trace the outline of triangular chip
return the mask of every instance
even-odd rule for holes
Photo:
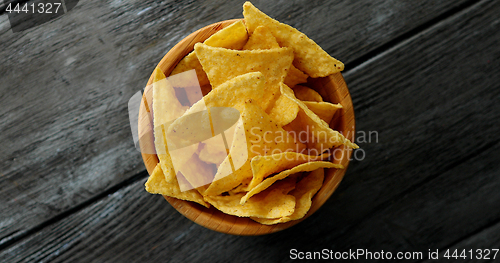
[[[195,45],[196,53],[209,79],[214,90],[220,85],[228,80],[240,75],[251,72],[256,72],[260,71],[264,76],[266,81],[265,85],[267,89],[263,102],[270,105],[279,94],[279,83],[283,81],[291,65],[293,58],[293,52],[287,48],[280,48],[265,50],[245,50],[243,51],[212,47],[199,43]]]
[[[249,37],[248,41],[243,48],[243,50],[268,49],[277,48],[280,47],[276,39],[269,30],[269,29],[263,26],[258,26],[254,31],[252,35]],[[294,87],[296,84],[308,82],[307,81],[308,76],[304,73],[292,65],[284,81],[285,84],[290,87]]]
[[[248,39],[248,35],[245,26],[242,21],[238,21],[230,25],[217,32],[204,41],[204,43],[210,46],[217,47],[221,47],[231,49],[241,49]],[[188,70],[195,69],[201,87],[205,86],[210,84],[209,83],[207,76],[202,67],[194,51],[190,53],[179,62],[170,75],[174,75]]]
[[[168,173],[164,173],[159,163],[155,168],[145,184],[146,191],[155,194],[160,194],[165,195],[183,200],[193,201],[207,207],[211,206],[207,203],[206,203],[201,195],[198,191],[194,189],[187,191],[182,192],[179,187],[179,183],[175,174]],[[165,174],[167,175],[165,178]]]
[[[264,110],[251,100],[247,100],[245,108],[241,116],[242,124],[237,126],[229,156],[224,161],[221,165],[211,185],[207,190],[206,194],[220,194],[234,188],[240,184],[245,180],[253,177],[250,164],[250,160],[255,156],[262,155],[268,155],[286,152],[301,152],[305,150],[305,145],[297,141],[287,132],[275,123],[264,111]],[[229,174],[232,169],[230,160],[230,156],[234,161],[245,157],[245,163],[240,170]]]
[[[292,122],[297,117],[299,110],[299,106],[292,100],[286,96],[284,96],[280,91],[277,98],[270,108],[265,112],[268,112],[270,117],[281,127],[282,127]]]
[[[342,108],[342,106],[340,103],[336,104],[334,104],[327,102],[318,102],[304,101],[303,103],[313,112],[321,119],[327,123],[330,123],[334,115],[337,110]]]
[[[165,177],[169,177],[170,169],[175,174],[170,154],[168,149],[168,145],[165,132],[172,121],[181,116],[189,107],[181,105],[176,96],[173,87],[159,68],[156,68],[154,73],[153,84],[153,103],[155,148],[162,169],[165,173]],[[194,149],[191,153],[179,157],[178,163],[184,164],[194,153]]]
[[[302,179],[297,183],[295,188],[290,194],[296,198],[296,205],[294,211],[292,215],[279,218],[275,219],[268,219],[251,217],[255,221],[263,224],[270,225],[280,223],[284,223],[293,220],[301,219],[306,215],[310,208],[312,204],[312,199],[314,195],[318,192],[322,185],[324,178],[324,170],[325,169],[321,168],[310,172],[310,174]]]
[[[318,156],[304,154],[300,153],[292,152],[285,152],[276,154],[264,156],[256,156],[252,158],[251,163],[253,178],[249,185],[248,184],[248,189],[252,189],[263,181],[263,179],[272,174],[288,169],[290,169],[296,166],[304,163],[323,160],[329,157],[331,154],[325,154]]]
[[[172,123],[167,131],[168,136],[178,137],[177,141],[188,141],[192,143],[196,143],[206,139],[206,134],[199,131],[207,131],[211,134],[210,128],[219,130],[221,128],[211,126],[207,111],[206,117],[202,114],[195,114],[204,112],[205,109],[209,109],[221,107],[233,108],[242,113],[244,108],[245,102],[248,99],[258,102],[263,106],[263,99],[266,93],[265,86],[265,79],[262,73],[258,72],[253,72],[238,76],[225,82],[216,89],[211,91],[199,101],[190,108],[179,118]]]
[[[276,101],[266,111],[278,125],[283,126],[293,121],[296,117],[299,109],[298,105],[280,93],[277,97]],[[275,38],[267,28],[260,26],[258,26],[243,48],[243,50],[250,50],[263,49],[261,50],[276,48],[280,48]],[[307,82],[307,75],[306,75],[292,65],[284,80],[285,84],[293,86],[298,83]]]
[[[277,218],[291,215],[294,211],[295,203],[295,197],[283,192],[289,189],[280,189],[276,188],[269,191],[266,191],[252,197],[248,201],[245,205],[240,205],[240,200],[243,196],[243,193],[232,195],[220,196],[205,196],[205,200],[216,208],[224,213],[241,217],[250,217],[250,216],[262,218]]]
[[[312,40],[305,35],[289,25],[283,24],[271,18],[259,10],[249,2],[245,2],[243,6],[243,13],[248,31],[251,35],[258,26],[264,26],[270,29],[272,33],[282,47],[289,47],[293,49],[295,57],[293,65],[308,75],[314,78],[323,77],[344,70],[344,64],[331,56]]]
[[[341,169],[345,168],[342,165],[329,162],[321,161],[316,161],[314,162],[310,162],[298,165],[291,169],[283,171],[274,176],[268,178],[263,181],[255,187],[248,192],[247,194],[242,197],[240,203],[244,204],[253,196],[263,191],[269,187],[278,180],[282,180],[290,175],[300,172],[304,172],[311,171],[315,170],[319,168],[337,168]]]
[[[209,46],[216,47],[223,47],[223,48],[239,50],[244,46],[247,41],[248,37],[247,31],[244,23],[240,20],[220,30],[208,38],[203,43]]]
[[[304,101],[323,102],[323,100],[320,94],[316,91],[308,87],[299,85],[297,85],[292,88],[296,97],[297,98],[302,101]]]
[[[309,149],[315,149],[321,152],[323,152],[333,147],[345,144],[345,145],[354,149],[360,148],[356,144],[351,142],[340,133],[330,128],[328,123],[321,119],[313,112],[301,101],[296,98],[292,90],[284,84],[281,84],[281,93],[293,100],[299,105],[300,109],[296,120],[289,124],[294,126],[291,130],[296,133],[298,132],[305,131],[308,135],[307,145]]]
[[[255,29],[245,45],[243,46],[243,50],[268,49],[279,48],[281,48],[280,47],[276,39],[268,28],[263,26],[259,26],[255,28]]]

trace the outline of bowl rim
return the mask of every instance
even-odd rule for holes
[[[273,225],[264,225],[256,222],[246,217],[241,217],[225,214],[213,207],[207,208],[194,202],[182,200],[167,196],[163,196],[177,211],[192,221],[204,227],[218,232],[235,235],[260,235],[274,233],[291,227],[303,221],[317,211],[330,197],[337,188],[346,173],[353,150],[343,145],[338,147],[343,153],[348,152],[339,159],[335,159],[333,163],[341,163],[345,169],[325,169],[325,179],[321,188],[314,196],[311,207],[306,215],[300,219]],[[324,98],[333,103],[340,103],[343,107],[341,111],[337,111],[334,117],[335,123],[335,128],[341,127],[345,137],[354,142],[355,128],[354,111],[351,96],[341,72],[325,77],[316,79],[309,78],[310,82]],[[194,49],[194,44],[203,41],[216,32],[228,26],[233,23],[245,19],[232,19],[210,24],[190,34],[174,46],[161,60],[157,66],[168,76],[181,59]],[[139,112],[139,131],[143,130],[149,131],[149,141],[140,140],[141,148],[143,143],[154,145],[152,131],[153,120],[151,108],[152,98],[152,93],[145,89]],[[156,154],[149,154],[141,152],[142,158],[150,176],[158,161]],[[152,73],[145,88],[150,88],[153,81]],[[333,86],[335,88],[326,90],[325,86]]]

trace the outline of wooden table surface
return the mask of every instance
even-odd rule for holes
[[[403,260],[407,262],[429,262],[428,252],[439,250],[441,260],[447,249],[468,252],[466,261],[474,262],[468,251],[479,249],[500,249],[500,0],[443,0],[277,1],[252,1],[265,13],[306,33],[328,52],[345,63],[344,76],[351,92],[356,115],[357,142],[361,147],[338,189],[324,206],[308,219],[289,229],[267,236],[245,237],[222,234],[200,227],[182,216],[159,195],[151,195],[143,190],[147,174],[139,152],[135,150],[130,129],[127,104],[132,95],[144,87],[156,64],[173,45],[190,33],[213,22],[242,17],[242,1],[190,1],[96,0],[81,2],[65,15],[36,27],[12,33],[6,11],[0,13],[0,262],[288,262],[294,257],[292,252],[322,251],[343,252],[359,249],[375,252],[422,252],[423,257]]]

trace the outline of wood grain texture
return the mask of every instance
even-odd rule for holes
[[[169,261],[173,262],[234,261],[285,262],[289,260],[289,250],[311,251],[326,248],[338,251],[348,248],[378,249],[382,248],[415,250],[448,247],[458,240],[464,247],[478,238],[497,234],[499,217],[498,136],[499,132],[500,72],[494,61],[500,58],[499,40],[500,24],[496,15],[500,10],[499,2],[485,1],[429,29],[360,66],[346,75],[354,102],[358,131],[379,131],[378,143],[359,143],[367,155],[363,161],[353,162],[342,184],[329,201],[309,219],[289,229],[270,235],[259,237],[239,237],[220,234],[200,227],[174,212],[161,198],[142,193],[143,182],[139,182],[108,197],[60,222],[46,228],[1,253],[0,259],[14,262],[31,259],[52,259],[60,261]],[[481,243],[493,246],[499,244],[494,237]],[[469,239],[470,233],[478,233]]]
[[[375,240],[381,241],[377,247],[394,248],[402,246],[409,250],[437,246],[445,246],[480,227],[498,219],[494,204],[483,204],[480,199],[500,201],[500,194],[496,191],[486,192],[471,203],[449,202],[433,203],[432,195],[444,195],[440,192],[470,192],[467,184],[448,185],[449,180],[455,176],[466,182],[476,175],[483,186],[496,185],[499,167],[494,151],[482,156],[493,170],[483,175],[484,168],[471,159],[494,146],[499,140],[500,127],[498,106],[500,98],[498,65],[492,63],[499,58],[498,40],[499,24],[494,14],[500,9],[498,3],[484,1],[466,12],[449,19],[362,65],[355,70],[346,74],[356,111],[357,131],[378,131],[378,142],[373,137],[371,143],[357,142],[366,154],[365,160],[351,163],[351,169],[332,200],[325,207],[325,213],[331,213],[332,219],[328,223],[327,231],[337,230],[326,240],[333,241],[341,238],[344,242],[338,248],[345,248]],[[435,188],[425,196],[418,194],[420,189],[436,184]],[[461,174],[468,166],[475,167],[467,173]],[[455,215],[446,213],[451,210],[461,212]],[[457,222],[451,223],[449,217],[456,217]],[[418,205],[421,199],[427,206]],[[403,199],[408,195],[412,195],[413,199]],[[426,222],[425,227],[419,220]]]
[[[80,1],[73,11],[58,19],[21,33],[11,34],[6,16],[0,16],[0,72],[0,140],[3,144],[0,153],[0,241],[19,235],[144,169],[139,153],[134,151],[128,124],[126,102],[144,83],[161,56],[183,37],[203,26],[217,21],[241,17],[241,2],[211,1],[207,2],[99,1]],[[348,173],[363,175],[344,181],[340,188],[343,192],[328,203],[335,208],[319,210],[330,215],[320,230],[341,234],[379,205],[385,206],[395,194],[390,191],[415,177],[419,182],[424,182],[467,160],[474,145],[485,146],[498,135],[495,112],[498,69],[494,61],[498,59],[497,41],[481,33],[499,24],[490,19],[472,26],[463,21],[451,31],[440,27],[446,37],[435,31],[421,47],[419,42],[403,52],[395,53],[378,64],[371,62],[345,76],[353,94],[357,119],[361,121],[363,131],[378,130],[384,143],[365,145],[365,152],[373,159],[355,164]],[[324,1],[277,1],[272,3],[253,1],[255,5],[279,20],[291,24],[311,36],[329,52],[345,62],[353,61],[387,42],[468,1],[379,1],[336,2]],[[461,66],[463,61],[474,62],[470,69]],[[402,73],[387,77],[387,69]],[[443,45],[440,53],[431,49]],[[434,163],[427,163],[428,156],[433,156]],[[331,25],[331,30],[324,30],[325,25]],[[462,60],[452,59],[457,53]],[[391,66],[376,70],[386,63]],[[477,91],[469,87],[484,87]],[[382,167],[374,169],[373,162]],[[496,37],[494,30],[487,33]],[[320,233],[312,230],[311,235]]]
[[[128,123],[126,102],[143,84],[161,55],[190,32],[215,21],[241,17],[241,2],[228,3],[221,1],[176,3],[171,1],[157,3],[150,1],[81,1],[72,11],[58,19],[24,32],[14,34],[10,31],[7,16],[0,16],[0,55],[5,63],[0,64],[0,104],[0,139],[4,144],[0,151],[0,240],[20,233],[60,213],[144,169],[139,155],[133,149]],[[264,11],[299,28],[311,36],[328,51],[349,62],[389,40],[429,20],[463,1],[450,1],[437,4],[430,0],[414,7],[414,1],[400,1],[393,7],[382,1],[365,3],[295,2],[276,2],[272,4],[256,1],[254,3]],[[336,25],[330,30],[324,30],[324,24]],[[317,20],[308,18],[313,15]],[[339,16],[330,15],[337,12]]]

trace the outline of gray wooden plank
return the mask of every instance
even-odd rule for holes
[[[316,251],[325,248],[337,251],[349,248],[415,250],[443,248],[499,219],[498,170],[498,146],[500,91],[499,87],[500,73],[498,65],[492,62],[500,57],[498,45],[500,23],[496,15],[500,8],[498,2],[484,1],[465,12],[458,14],[351,71],[346,77],[355,100],[358,130],[379,132],[379,143],[360,143],[366,153],[366,159],[352,164],[339,189],[316,214],[293,228],[271,235],[260,237],[239,237],[224,235],[201,228],[179,215],[160,196],[150,196],[143,191],[142,181],[134,184],[71,216],[36,233],[2,252],[0,259],[7,260],[53,259],[57,261],[169,261],[176,262],[195,261],[245,261],[284,262],[289,260],[289,250],[294,248],[304,251]],[[496,245],[495,241],[484,240],[485,245]]]
[[[379,225],[366,225],[376,215],[397,200],[427,184],[433,184],[435,179],[458,165],[465,163],[498,140],[500,131],[498,107],[500,101],[499,84],[500,75],[498,65],[492,62],[500,58],[498,43],[500,26],[494,13],[500,9],[497,2],[484,1],[467,12],[444,21],[437,26],[407,41],[347,74],[346,79],[350,88],[356,112],[357,128],[362,131],[378,131],[379,141],[361,145],[367,156],[365,160],[353,164],[344,180],[326,208],[333,218],[327,222],[331,231],[336,230],[331,239],[348,235],[361,224],[365,224],[367,229],[376,229]],[[488,219],[477,218],[478,222],[486,224]],[[436,226],[452,228],[442,224],[436,219]],[[409,208],[419,210],[408,203]],[[443,191],[447,185],[441,185]],[[474,231],[470,228],[463,231]]]
[[[364,218],[362,222],[351,226],[350,230],[337,238],[343,241],[333,246],[335,250],[343,251],[354,247],[369,248],[373,251],[390,251],[394,253],[401,251],[416,252],[422,252],[425,257],[419,259],[427,259],[429,250],[434,251],[438,249],[441,251],[457,241],[495,222],[500,222],[500,178],[499,174],[500,166],[500,143],[496,142],[493,146],[483,150],[480,154],[456,166],[435,179],[402,197],[394,200],[387,206]],[[479,246],[483,248],[497,248],[495,239],[485,239],[482,243],[473,244],[474,239],[462,247],[475,248]]]
[[[212,1],[208,2],[98,1],[82,1],[69,13],[55,20],[24,32],[13,34],[9,30],[7,16],[0,16],[0,54],[2,58],[0,82],[0,139],[3,144],[0,150],[0,243],[23,234],[29,229],[80,203],[143,170],[141,156],[134,151],[128,125],[127,100],[146,83],[148,76],[162,55],[184,36],[200,27],[219,20],[241,17],[241,2]],[[348,63],[449,10],[471,1],[419,1],[373,1],[367,2],[289,1],[273,2],[255,1],[255,5],[280,20],[294,25],[312,37],[329,52]]]
[[[144,194],[142,181],[121,190],[58,223],[44,229],[1,253],[0,258],[1,262],[30,262],[34,261],[73,262],[223,262],[231,261],[246,262],[287,262],[290,258],[290,249],[296,248],[300,251],[319,251],[324,248],[336,251],[347,251],[354,248],[391,252],[407,251],[427,253],[427,248],[418,249],[398,246],[404,244],[409,240],[415,241],[422,236],[417,233],[421,230],[432,231],[437,218],[421,216],[422,210],[428,214],[442,215],[442,211],[454,204],[465,202],[472,208],[476,206],[475,201],[484,197],[485,192],[494,193],[500,184],[500,180],[496,174],[498,167],[489,164],[495,160],[484,158],[498,151],[500,144],[471,160],[475,165],[463,164],[441,177],[442,182],[427,185],[423,190],[430,198],[415,193],[371,218],[386,227],[376,227],[369,230],[365,228],[353,231],[337,239],[331,239],[324,223],[331,219],[331,214],[320,212],[293,228],[271,235],[259,237],[244,237],[230,236],[205,229],[189,221],[180,215],[161,197]],[[448,225],[461,228],[460,221],[467,222],[472,220],[461,220],[467,216],[477,217],[479,214],[467,213],[470,209],[459,214],[463,217],[450,216],[442,220]],[[496,237],[481,239],[482,243],[473,243],[474,239],[457,248],[494,247]],[[419,230],[405,229],[405,223],[415,221],[411,218],[420,218],[420,225],[413,226]],[[470,180],[464,183],[463,177],[455,178],[456,171],[465,169]],[[500,203],[491,200],[489,208],[498,216],[500,209],[496,209]],[[408,213],[401,212],[397,218],[394,210],[414,209]],[[476,170],[488,176],[474,177]],[[454,191],[456,184],[460,184],[459,190],[464,189],[469,191]],[[442,237],[449,233],[440,232],[433,235]],[[450,190],[443,193],[443,184],[447,185]],[[454,211],[464,206],[455,206]],[[448,211],[451,215],[457,215],[452,211]],[[436,250],[430,243],[429,248]],[[415,211],[417,201],[419,209]],[[395,218],[400,222],[391,222]]]

